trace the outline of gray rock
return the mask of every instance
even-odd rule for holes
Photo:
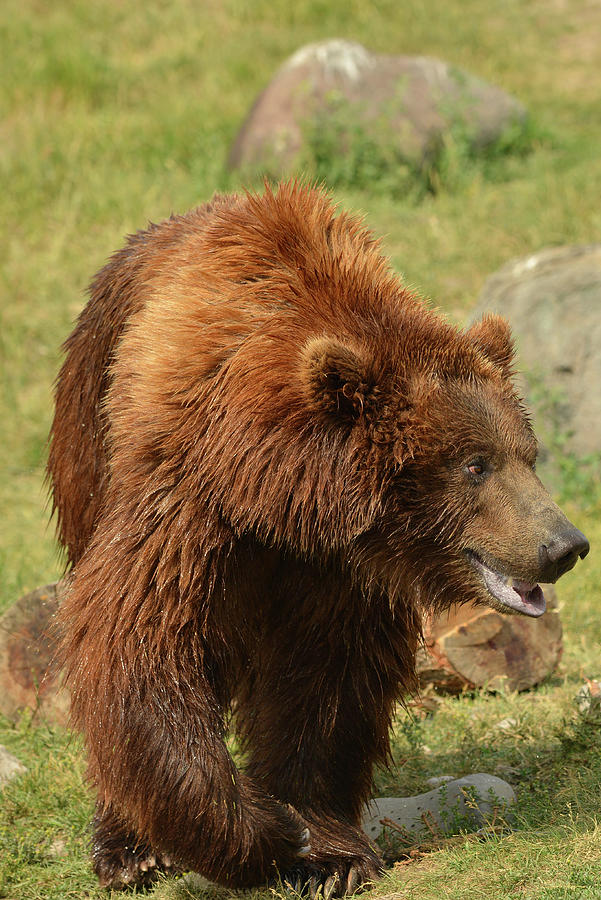
[[[513,327],[518,353],[518,368],[527,375],[524,388],[529,403],[535,410],[535,426],[546,444],[560,440],[562,448],[578,456],[601,452],[601,285],[601,244],[548,249],[527,257],[511,261],[486,281],[474,317],[491,310],[507,317]]]
[[[426,57],[374,55],[360,44],[342,40],[330,40],[302,47],[282,66],[254,104],[230,151],[229,166],[249,174],[264,173],[277,178],[293,171],[307,138],[308,129],[330,127],[335,116],[348,126],[338,149],[344,155],[357,124],[373,137],[393,145],[403,160],[421,164],[452,128],[461,128],[472,146],[481,147],[491,143],[514,124],[524,122],[527,112],[521,103],[499,89],[442,61]]]
[[[67,841],[62,837],[56,837],[52,842],[48,848],[48,855],[53,858],[57,859],[64,858],[67,854]]]
[[[511,785],[496,776],[480,773],[449,781],[429,792],[406,798],[376,798],[366,808],[362,822],[363,829],[371,839],[376,839],[383,829],[381,819],[389,819],[410,833],[431,832],[432,825],[442,834],[456,832],[458,827],[476,830],[493,821],[500,814],[506,819],[506,811],[516,801],[515,793]]]
[[[504,731],[509,732],[513,731],[517,726],[517,720],[514,718],[505,718],[499,722],[494,726],[496,729]]]
[[[601,682],[594,680],[588,680],[578,691],[574,699],[579,712],[584,718],[595,719],[601,718]]]
[[[430,788],[437,788],[446,783],[455,780],[455,776],[449,775],[443,775],[439,776],[430,777],[426,782]]]
[[[8,781],[27,771],[26,767],[3,746],[0,744],[0,788],[4,786]]]

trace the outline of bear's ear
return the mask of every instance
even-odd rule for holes
[[[500,369],[505,377],[511,378],[513,374],[514,346],[510,326],[506,319],[496,314],[486,314],[482,319],[475,323],[467,330],[466,335],[477,345],[478,349]]]
[[[364,413],[368,396],[373,391],[373,378],[370,374],[368,363],[361,353],[329,337],[317,337],[308,341],[302,351],[302,378],[307,392],[313,403],[338,420],[351,424]]]

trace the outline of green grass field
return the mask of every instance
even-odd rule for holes
[[[209,199],[213,192],[241,186],[223,168],[229,145],[255,96],[284,58],[304,43],[336,36],[360,41],[376,52],[437,55],[518,95],[532,113],[531,151],[479,162],[449,148],[435,192],[386,190],[386,184],[337,183],[335,197],[346,207],[363,212],[405,280],[460,322],[468,315],[487,276],[508,259],[552,245],[598,242],[601,231],[601,117],[599,113],[599,73],[601,65],[601,7],[593,0],[418,0],[175,0],[155,2],[5,0],[0,7],[0,166],[3,188],[0,197],[0,352],[1,356],[0,611],[25,592],[57,577],[60,567],[47,514],[43,472],[59,349],[85,299],[86,284],[127,233]],[[464,900],[601,898],[601,761],[599,721],[577,718],[573,697],[583,678],[601,676],[601,563],[599,559],[601,496],[598,476],[582,480],[572,460],[556,489],[566,500],[566,511],[591,538],[592,555],[559,585],[566,648],[559,672],[535,692],[444,698],[433,715],[413,721],[401,713],[393,742],[398,769],[378,775],[378,790],[394,795],[425,790],[430,774],[510,773],[520,799],[513,833],[449,844],[394,869],[373,891],[374,896]],[[0,897],[22,900],[108,896],[98,890],[85,854],[91,804],[82,777],[84,763],[79,740],[25,717],[18,723],[0,722],[0,740],[26,763],[30,772],[8,786],[0,797]],[[203,897],[203,889],[172,881],[160,884],[151,895],[162,898]],[[506,716],[517,721],[509,733],[494,728]]]

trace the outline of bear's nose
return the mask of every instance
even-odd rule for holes
[[[583,559],[588,554],[590,547],[589,543],[584,534],[574,527],[572,527],[554,536],[539,548],[539,558],[544,575],[540,580],[553,582],[573,567],[579,558]]]

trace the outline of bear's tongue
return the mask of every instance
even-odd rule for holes
[[[539,585],[507,577],[488,566],[474,554],[470,554],[469,557],[472,564],[481,574],[487,588],[494,598],[515,611],[533,617],[539,617],[545,612],[546,602],[542,591]]]

